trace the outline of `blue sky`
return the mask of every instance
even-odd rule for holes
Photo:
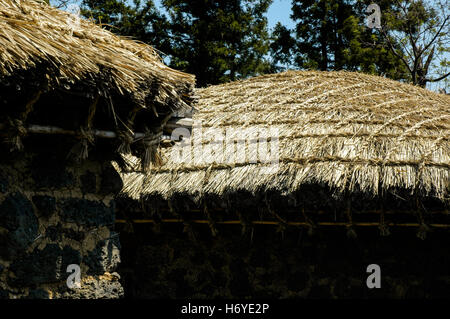
[[[290,17],[291,13],[291,6],[292,0],[274,0],[268,11],[267,15],[269,27],[271,29],[275,26],[277,22],[281,22],[281,23],[289,28],[293,28],[294,24]]]
[[[268,22],[270,30],[279,22],[288,27],[291,28],[295,25],[290,18],[291,10],[291,6],[292,0],[274,0],[270,7],[267,14]],[[159,7],[162,0],[155,0],[155,4]]]

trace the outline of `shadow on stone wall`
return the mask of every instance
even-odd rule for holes
[[[114,231],[115,213],[114,197],[123,185],[120,177],[108,161],[92,152],[92,156],[87,160],[79,163],[67,161],[67,155],[73,143],[62,138],[49,138],[48,143],[33,141],[30,137],[27,141],[27,153],[13,152],[1,149],[3,155],[0,161],[0,298],[117,298],[123,296],[123,289],[118,281],[119,275],[114,272],[120,262],[119,249],[119,235]],[[66,283],[69,274],[66,267],[71,264],[79,265],[81,270],[81,289],[69,289]]]
[[[193,234],[183,233],[183,225],[165,225],[157,233],[151,225],[135,225],[132,233],[125,228],[121,229],[122,263],[119,270],[127,298],[328,298],[450,298],[450,261],[448,233],[436,231],[423,240],[418,239],[412,230],[394,229],[390,236],[381,238],[376,228],[357,229],[358,238],[354,239],[347,238],[345,228],[323,229],[309,237],[306,230],[293,229],[280,233],[272,226],[256,226],[254,231],[243,236],[239,226],[222,226],[219,237],[212,237],[208,227],[201,225],[195,228]],[[366,281],[369,274],[366,270],[369,264],[378,264],[381,268],[381,289],[367,289]]]

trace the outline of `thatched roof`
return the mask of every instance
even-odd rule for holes
[[[83,85],[92,89],[88,91],[98,91],[105,96],[111,96],[113,92],[129,96],[133,103],[145,107],[157,102],[176,108],[186,106],[184,100],[194,82],[194,76],[171,69],[164,65],[155,50],[148,45],[117,36],[85,19],[77,20],[74,15],[52,7],[42,2],[30,0],[0,0],[0,80],[5,81],[11,77],[23,75],[17,71],[23,70],[39,72],[40,80],[47,82],[50,87],[60,86]]]
[[[74,148],[81,158],[86,158],[88,145],[93,144],[95,137],[117,138],[119,144],[109,148],[125,154],[131,151],[144,159],[144,164],[159,160],[154,156],[165,123],[176,110],[190,109],[193,99],[192,94],[196,77],[168,68],[154,49],[149,45],[115,35],[89,21],[36,0],[0,0],[0,134],[9,136],[4,140],[15,149],[22,149],[21,138],[30,133],[59,134],[71,134],[82,140],[81,145]],[[137,145],[136,140],[142,141],[141,145]]]
[[[198,200],[210,195],[220,196],[244,191],[254,194],[276,191],[280,194],[288,194],[301,190],[306,185],[323,185],[338,193],[361,192],[375,197],[391,190],[402,189],[412,194],[435,197],[444,202],[449,199],[450,177],[450,97],[413,86],[380,77],[348,72],[333,72],[290,71],[278,74],[263,76],[198,90],[199,102],[197,106],[198,112],[193,115],[194,122],[201,126],[193,129],[191,144],[209,146],[217,151],[223,142],[210,142],[214,138],[207,131],[211,129],[224,132],[231,127],[237,130],[232,134],[246,141],[246,157],[235,159],[236,147],[225,148],[223,158],[197,147],[180,162],[172,154],[174,147],[164,149],[162,154],[167,160],[166,164],[158,168],[152,168],[147,175],[136,172],[124,173],[124,195],[135,199],[154,196],[170,199],[178,194],[189,196]],[[269,165],[249,160],[249,152],[256,152],[249,145],[255,142],[255,130],[269,128],[275,132],[279,142],[278,149],[279,166],[274,171],[266,171]]]

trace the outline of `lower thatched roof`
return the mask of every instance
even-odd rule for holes
[[[147,174],[132,172],[123,173],[124,185],[123,194],[134,199],[156,196],[168,199],[181,194],[198,200],[210,195],[220,196],[244,191],[255,194],[275,191],[281,194],[288,194],[301,190],[304,185],[324,185],[339,193],[361,192],[375,196],[396,189],[403,189],[412,194],[435,197],[442,201],[449,201],[448,191],[450,187],[450,97],[413,86],[375,76],[346,72],[336,72],[288,71],[280,74],[268,75],[198,90],[199,101],[198,112],[193,114],[194,126],[190,140],[185,139],[174,146],[163,150],[161,155],[168,160],[164,166],[152,168]],[[258,140],[258,130],[264,133],[262,137],[269,141],[278,141],[278,145],[273,154],[278,161],[278,165],[268,164],[253,156],[259,149],[254,147]],[[238,153],[234,138],[245,144],[245,154]],[[182,159],[175,155],[174,149],[180,152]]]

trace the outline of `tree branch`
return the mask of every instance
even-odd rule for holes
[[[441,32],[443,28],[446,24],[447,21],[450,17],[450,16],[447,16],[444,20],[438,31],[436,33],[430,42],[427,44],[425,46],[421,52],[419,54],[418,58],[432,45]]]
[[[428,56],[427,60],[424,66],[424,74],[428,74],[429,67],[434,56],[435,48],[435,47],[434,45],[429,55]]]
[[[438,82],[444,79],[450,75],[450,72],[446,74],[441,76],[441,77],[434,79],[428,79],[427,77],[426,81],[429,82]]]
[[[381,29],[382,33],[384,37],[387,41],[388,44],[391,50],[391,52],[403,62],[411,74],[413,73],[413,72],[410,67],[408,63],[403,56],[397,53],[392,43],[389,38],[389,37],[384,29]]]

